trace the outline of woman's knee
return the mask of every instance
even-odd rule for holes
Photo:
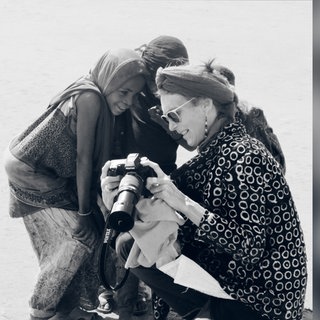
[[[116,240],[116,248],[115,246],[117,256],[121,259],[121,260],[126,261],[134,242],[134,240],[131,235],[127,232],[119,235]]]

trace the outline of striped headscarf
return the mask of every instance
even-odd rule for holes
[[[228,82],[228,77],[221,72],[221,66],[215,67],[211,60],[209,62],[203,65],[188,65],[173,67],[169,67],[162,69],[160,68],[157,73],[156,80],[157,87],[166,91],[183,95],[189,97],[206,97],[210,98],[215,102],[221,105],[232,103],[237,100],[237,99],[233,86]]]

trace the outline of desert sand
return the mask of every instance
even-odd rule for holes
[[[191,62],[200,62],[213,57],[233,70],[236,76],[236,87],[239,97],[261,107],[280,141],[287,161],[287,177],[300,217],[307,246],[309,279],[305,306],[312,309],[312,114],[312,1],[149,1],[63,0],[47,1],[0,0],[0,37],[1,41],[0,62],[0,108],[1,112],[0,135],[0,152],[3,153],[11,138],[21,130],[45,109],[51,98],[58,92],[87,71],[106,49],[116,47],[135,48],[162,34],[172,35],[180,38],[188,49]],[[28,300],[38,271],[37,262],[21,219],[11,219],[8,214],[8,190],[5,172],[1,164],[0,171],[0,320],[17,320],[28,319]],[[182,163],[191,155],[187,151],[179,150],[178,163]]]

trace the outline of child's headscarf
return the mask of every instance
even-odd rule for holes
[[[128,49],[114,49],[106,52],[91,69],[88,75],[80,78],[51,100],[49,107],[54,110],[58,106],[60,102],[87,90],[97,92],[101,98],[103,106],[99,115],[96,133],[94,154],[95,168],[99,176],[101,167],[106,161],[110,159],[111,147],[110,143],[113,132],[113,119],[114,117],[107,106],[106,96],[120,87],[123,83],[136,76],[140,75],[144,76],[148,75],[145,65],[140,57],[134,50]]]
[[[119,88],[125,82],[134,77],[141,75],[145,77],[148,73],[145,65],[142,59],[134,50],[121,48],[117,49],[108,50],[97,62],[91,69],[88,75],[80,78],[63,91],[53,98],[49,105],[56,104],[61,101],[66,99],[73,95],[80,93],[83,90],[91,90],[96,91],[105,97],[112,92]]]
[[[123,83],[127,81],[131,78],[141,75],[146,77],[147,73],[146,66],[138,54],[138,53],[133,50],[127,49],[108,50],[99,60],[96,64],[90,71],[89,75],[92,80],[100,89],[104,96],[106,96],[120,87]]]

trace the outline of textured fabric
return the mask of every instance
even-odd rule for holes
[[[282,167],[283,173],[285,173],[285,159],[279,142],[277,137],[273,132],[272,128],[268,124],[262,110],[258,108],[248,108],[241,102],[238,106],[236,117],[241,119],[250,135],[256,138],[265,144],[265,145]],[[169,78],[171,79],[166,78],[162,81],[169,81],[162,85],[165,90],[176,92],[177,88],[187,95],[198,95],[203,94],[208,95],[208,93],[212,88],[202,91],[198,89],[197,85],[193,85],[192,81],[183,84],[183,88],[181,88],[181,84],[178,79],[178,77],[174,78]],[[235,84],[235,77],[232,71],[225,67],[212,63],[213,73],[223,82],[224,80],[230,83],[229,87],[232,91]],[[167,310],[164,306],[164,301],[160,298],[155,300],[154,305],[154,311],[159,319],[165,318]],[[214,96],[210,96],[216,100],[218,99]]]
[[[32,242],[39,259],[41,271],[31,299],[31,305],[35,314],[45,313],[80,305],[86,309],[94,309],[97,305],[97,290],[99,285],[96,273],[96,262],[93,251],[89,249],[87,245],[73,239],[72,234],[78,227],[76,209],[78,211],[77,174],[77,97],[90,91],[98,95],[100,102],[100,111],[94,131],[94,142],[90,193],[83,196],[91,200],[91,209],[95,210],[101,169],[105,162],[111,158],[111,151],[114,117],[108,107],[105,95],[119,88],[126,80],[139,75],[146,75],[146,70],[142,60],[133,50],[121,49],[107,52],[91,70],[89,74],[79,79],[53,98],[47,110],[10,143],[10,154],[5,164],[10,184],[10,214],[17,217],[23,216]],[[95,219],[95,212],[88,219]],[[58,207],[66,210],[57,211]],[[92,246],[98,248],[97,243]]]
[[[52,316],[57,312],[70,312],[75,307],[80,306],[86,309],[93,309],[97,307],[97,293],[99,280],[97,272],[98,268],[97,249],[95,250],[73,238],[73,228],[76,222],[77,216],[77,212],[54,208],[47,208],[27,216],[23,218],[27,230],[30,236],[34,250],[39,260],[40,272],[32,296],[30,300],[31,314],[37,317],[43,317],[50,314]],[[96,246],[99,238],[98,234],[95,234]]]
[[[99,60],[87,75],[79,79],[52,99],[48,109],[25,130],[10,142],[10,151],[18,161],[12,161],[12,157],[7,159],[6,167],[11,189],[11,215],[16,217],[25,215],[34,211],[30,206],[41,208],[50,207],[58,207],[75,210],[78,208],[76,187],[76,158],[77,154],[76,147],[77,140],[76,135],[77,114],[76,101],[79,95],[88,91],[92,91],[99,95],[101,104],[96,131],[93,158],[92,197],[96,197],[96,188],[102,167],[107,160],[111,158],[111,147],[114,119],[106,102],[106,95],[121,86],[125,80],[138,75],[147,75],[146,69],[141,59],[135,51],[127,49],[119,49],[106,52]],[[42,184],[37,184],[37,182],[48,180],[45,188],[41,188]],[[21,166],[19,160],[29,166],[28,168]],[[33,185],[29,186],[31,180]],[[27,175],[29,179],[24,179]]]
[[[279,163],[281,165],[284,175],[286,171],[286,164],[284,155],[278,138],[269,125],[265,116],[263,110],[257,107],[250,107],[243,103],[240,104],[238,104],[238,109],[236,115],[236,117],[240,119],[245,126],[248,134],[262,142],[270,152],[273,156]]]
[[[78,202],[76,188],[76,159],[77,155],[76,148],[76,102],[78,95],[71,97],[55,106],[50,107],[46,112],[25,131],[11,142],[10,147],[11,156],[7,154],[5,166],[9,179],[11,197],[10,216],[17,217],[33,212],[30,208],[16,203],[21,202],[30,206],[41,208],[52,207],[58,207],[73,210],[78,210]],[[110,144],[107,140],[112,138],[112,128],[113,118],[106,105],[101,108],[99,124],[97,130],[94,154],[94,169],[92,183],[92,197],[94,193],[102,165],[110,156]]]
[[[148,74],[144,63],[140,57],[135,51],[128,49],[121,49],[110,50],[103,55],[96,64],[90,71],[90,77],[97,85],[104,96],[106,96],[121,86],[122,84],[130,79],[139,75],[146,77]]]
[[[71,96],[77,94],[85,89],[88,89],[88,84],[93,86],[97,90],[105,97],[119,87],[126,81],[132,77],[140,75],[144,76],[148,75],[145,65],[137,53],[131,49],[113,49],[109,50],[99,58],[97,62],[93,65],[88,74],[80,78],[64,90],[59,93],[51,100],[50,105],[54,105],[62,101],[67,99]]]
[[[305,296],[307,277],[305,245],[298,215],[288,186],[278,163],[265,148],[262,143],[246,134],[245,128],[238,121],[227,126],[212,138],[211,142],[195,157],[173,173],[173,177],[177,182],[178,187],[187,195],[207,208],[199,227],[187,222],[181,229],[179,238],[183,254],[191,258],[217,279],[222,287],[231,297],[244,303],[262,315],[266,315],[271,319],[301,319]]]
[[[268,123],[264,114],[263,110],[257,107],[249,106],[245,101],[238,101],[237,108],[236,117],[240,119],[245,126],[248,134],[262,142],[280,164],[283,172],[285,175],[286,169],[285,159],[281,146],[277,137]],[[235,76],[233,72],[228,68],[224,66],[216,64],[213,64],[214,69],[218,71],[230,84],[230,85],[235,86]]]
[[[170,311],[170,307],[161,297],[157,296],[155,292],[153,292],[152,295],[152,302],[153,312],[153,316],[155,320],[166,320],[168,315]]]
[[[148,198],[146,199],[141,199],[136,206],[136,217],[138,218],[135,222],[134,226],[129,232],[135,241],[127,259],[125,266],[127,268],[133,268],[141,265],[147,267],[149,267],[155,264],[159,267],[173,260],[178,257],[180,253],[180,249],[177,241],[178,227],[186,221],[163,201],[159,199]]]

